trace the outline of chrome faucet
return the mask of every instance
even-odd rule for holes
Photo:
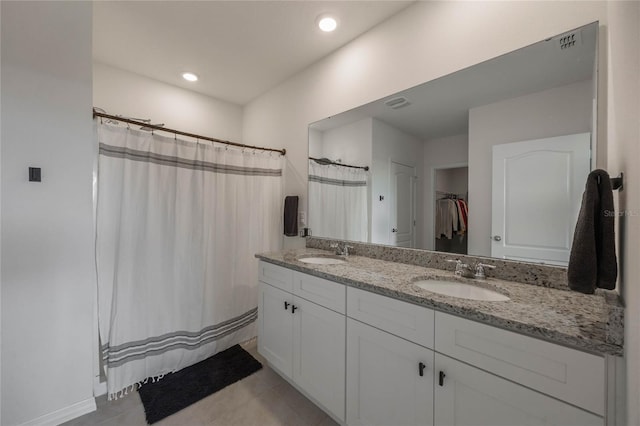
[[[462,263],[462,261],[458,259],[447,259],[446,261],[450,263],[455,263],[455,270],[454,275],[457,277],[463,277],[470,278],[474,277],[474,275],[469,265],[464,263]]]
[[[485,269],[495,269],[495,266],[478,262],[473,266],[464,263],[458,259],[448,259],[445,261],[456,264],[455,269],[454,275],[457,277],[474,278],[480,280],[486,279]]]
[[[346,244],[346,242],[341,246],[339,242],[338,243],[334,243],[330,245],[330,248],[334,248],[336,251],[336,255],[345,256],[345,257],[349,256],[349,249],[353,249],[354,247]]]
[[[478,262],[475,267],[475,274],[473,278],[482,280],[486,279],[485,270],[485,268],[491,269],[495,269],[496,267],[497,266],[486,264],[485,264]]]

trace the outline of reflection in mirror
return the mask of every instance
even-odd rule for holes
[[[309,160],[309,225],[314,236],[561,265],[566,265],[585,180],[595,161],[595,126],[597,66],[596,47],[598,26],[596,22],[309,125],[309,157],[326,161]],[[370,166],[369,170],[346,166]]]

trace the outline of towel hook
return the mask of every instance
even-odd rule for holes
[[[618,190],[622,191],[624,187],[623,183],[623,179],[624,175],[622,171],[619,175],[620,176],[613,178],[610,179],[613,191],[614,190]]]

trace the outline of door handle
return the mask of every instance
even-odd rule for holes
[[[422,377],[424,376],[424,371],[427,365],[421,362],[419,364],[419,376]]]
[[[440,371],[439,374],[439,386],[443,386],[444,384],[444,379],[446,376],[446,374],[442,371]]]
[[[502,236],[496,235],[492,237],[494,241],[501,241],[501,237]]]
[[[286,301],[284,303],[284,309],[287,310],[289,305],[290,305],[290,303]]]
[[[398,229],[396,228],[392,228],[392,232],[394,233],[398,232]]]

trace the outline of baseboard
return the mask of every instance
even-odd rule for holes
[[[37,418],[24,423],[20,426],[55,426],[96,410],[95,398],[90,398],[72,405]]]

